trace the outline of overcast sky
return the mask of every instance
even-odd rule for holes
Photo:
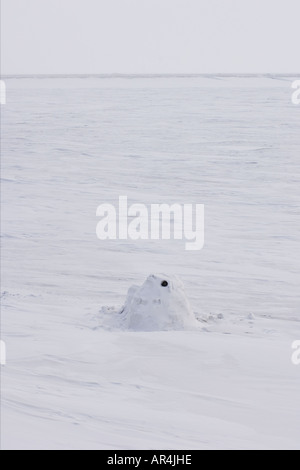
[[[2,7],[1,22],[1,70],[3,74],[108,73],[234,73],[299,72],[300,16],[300,0],[1,0]]]

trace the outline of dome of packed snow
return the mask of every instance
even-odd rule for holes
[[[126,329],[138,331],[180,330],[189,329],[195,327],[197,322],[186,296],[182,282],[176,277],[150,275],[142,286],[133,286],[129,289],[126,301],[124,306],[120,313],[123,318],[123,324]]]

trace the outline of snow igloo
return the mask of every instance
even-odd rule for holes
[[[198,324],[185,293],[183,283],[176,277],[171,277],[163,275],[150,275],[142,286],[132,286],[129,290],[125,304],[120,313],[123,317],[123,324],[126,329],[138,331],[182,330],[193,328]]]

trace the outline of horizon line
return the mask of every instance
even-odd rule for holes
[[[300,73],[293,73],[289,72],[285,73],[269,73],[271,72],[263,73],[225,73],[220,72],[216,73],[70,73],[49,74],[45,73],[39,74],[40,73],[24,74],[1,74],[1,78],[11,79],[12,78],[63,78],[207,78],[218,77],[225,78],[238,77],[242,78],[261,77],[289,77],[300,76]]]

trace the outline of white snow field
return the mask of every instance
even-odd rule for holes
[[[300,226],[299,222],[300,200],[300,107],[291,103],[292,83],[298,76],[130,78],[6,78],[7,104],[1,107],[2,181],[2,293],[1,338],[6,344],[7,362],[1,369],[1,449],[300,449],[300,367],[292,363],[292,343],[300,338]],[[205,204],[205,245],[202,251],[186,252],[184,240],[166,241],[99,240],[96,236],[96,209],[100,203],[118,204],[119,195],[127,195],[130,203]],[[185,294],[174,280],[172,299],[156,304],[152,323],[150,303],[162,298],[154,290],[139,287],[127,292],[132,285],[142,286],[149,275],[164,272],[172,284],[175,275],[184,283]],[[180,303],[183,318],[198,317],[195,325],[187,327],[179,315],[175,323],[165,319]],[[140,318],[146,312],[146,325]]]

